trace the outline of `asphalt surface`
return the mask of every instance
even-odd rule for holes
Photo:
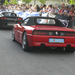
[[[42,49],[36,48],[30,52],[24,52],[21,47],[21,46],[22,45],[17,42],[13,42],[11,39],[11,34],[12,34],[11,30],[0,30],[0,75],[75,75],[75,53],[68,53],[62,50],[58,50]]]

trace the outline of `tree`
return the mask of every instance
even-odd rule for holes
[[[6,1],[4,0],[0,0],[0,4],[3,5],[3,3]]]
[[[70,5],[74,4],[75,6],[75,0],[68,0],[68,3],[72,4]]]
[[[26,4],[31,2],[33,0],[21,0],[26,3]]]
[[[12,0],[13,1],[9,3],[11,4],[17,4],[17,0]]]
[[[38,0],[43,4],[45,4],[47,0]]]
[[[7,5],[10,3],[6,0],[4,0],[6,1],[2,4]]]

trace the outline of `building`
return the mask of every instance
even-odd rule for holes
[[[47,6],[49,4],[60,4],[65,3],[63,4],[68,4],[67,0],[47,0],[46,2]],[[30,3],[35,4],[42,4],[38,1],[40,0],[32,0],[32,2]]]
[[[68,4],[67,0],[47,0],[46,2],[47,6],[49,4],[62,4],[63,3]],[[42,4],[38,1],[40,0],[32,0],[31,3],[31,4],[35,4],[33,5],[38,4]],[[4,3],[5,0],[0,0],[0,4]],[[22,0],[17,0],[17,2],[22,2]],[[8,0],[10,2],[13,0]]]
[[[68,1],[67,3],[68,0],[47,0],[46,2],[47,6],[49,4],[60,4],[65,3],[63,4],[68,4]],[[32,0],[31,3],[31,4],[35,4],[33,5],[38,4],[42,4],[38,1],[40,0]],[[23,1],[21,0],[16,0],[19,1]]]

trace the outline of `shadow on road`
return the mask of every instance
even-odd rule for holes
[[[10,28],[6,28],[4,27],[5,28],[0,28],[0,30],[12,30],[12,28],[8,27]]]
[[[46,47],[47,48],[43,48],[37,47],[39,48],[36,47],[34,48],[32,49],[34,50],[29,51],[29,53],[42,54],[70,54],[64,50],[60,49],[53,49]]]
[[[44,56],[48,55],[52,55],[55,56],[53,55],[58,56],[62,56],[60,55],[65,56],[72,55],[73,57],[75,53],[69,53],[62,49],[52,49],[48,47],[42,48],[38,47],[34,47],[29,51],[23,51],[22,46],[21,44],[16,41],[16,43],[15,41],[12,45],[16,48],[15,50],[17,51],[15,52],[21,53],[27,55],[25,54],[34,55],[46,55]],[[14,45],[14,43],[15,43],[15,44]],[[16,46],[17,47],[15,47],[15,46]]]
[[[56,49],[52,49],[49,47],[42,47],[44,48],[38,47],[33,47],[33,49],[32,47],[30,51],[24,51],[24,52],[36,54],[73,54],[68,52],[67,52],[63,49],[58,48]],[[19,46],[21,50],[23,50],[20,43],[16,41],[15,44],[16,42],[17,46]]]

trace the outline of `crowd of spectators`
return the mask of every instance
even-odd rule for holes
[[[61,7],[50,5],[52,4],[48,5],[34,5],[30,4],[24,5],[26,4],[18,5],[0,5],[0,10],[6,10],[4,9],[11,10],[19,10],[23,12],[27,11],[34,12],[46,12],[44,13],[50,12],[52,14],[58,14],[62,15],[63,14],[64,15],[71,16],[75,17],[75,6],[73,5],[71,5],[71,7],[68,6],[63,3],[62,3]]]

